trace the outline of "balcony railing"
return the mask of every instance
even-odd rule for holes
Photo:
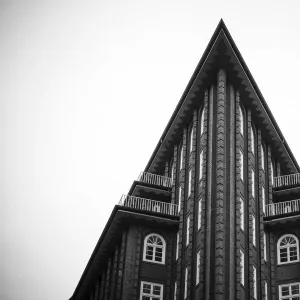
[[[172,178],[155,174],[143,172],[141,172],[138,178],[138,181],[154,185],[166,187],[171,188],[172,186]]]
[[[296,212],[300,212],[300,199],[296,199],[298,200],[294,200],[283,202],[282,202],[271,204],[266,205],[266,217],[275,216],[279,215],[292,213]]]
[[[170,215],[173,216],[178,216],[178,205],[169,203],[142,198],[126,195],[122,195],[118,205],[126,207],[128,207],[140,210],[153,212]]]
[[[283,176],[275,177],[274,178],[274,188],[276,188],[286,186],[300,185],[300,174],[298,173],[296,174],[292,174]]]

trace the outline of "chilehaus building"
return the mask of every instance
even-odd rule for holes
[[[261,93],[222,19],[212,37],[150,159],[144,170],[114,208],[74,292],[71,300],[210,300],[257,299],[300,300],[300,257],[299,250],[300,228],[300,169]]]

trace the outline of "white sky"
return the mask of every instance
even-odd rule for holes
[[[0,164],[1,233],[0,255],[0,299],[13,300],[68,299],[72,294],[111,212],[123,193],[127,193],[133,181],[144,168],[212,35],[221,17],[225,22],[265,98],[296,158],[300,159],[299,118],[299,74],[300,70],[299,1],[188,1],[160,0],[36,1],[0,1],[0,139],[1,143]]]

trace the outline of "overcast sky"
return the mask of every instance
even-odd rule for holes
[[[0,0],[0,164],[1,233],[0,256],[0,300],[65,300],[71,297],[112,209],[123,193],[127,193],[133,181],[144,168],[212,35],[220,19],[223,18],[296,158],[300,159],[299,118],[299,74],[300,70],[299,1],[189,1],[159,0],[37,1],[31,0],[10,1]]]

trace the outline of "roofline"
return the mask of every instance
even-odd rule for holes
[[[100,237],[93,251],[92,255],[91,255],[87,264],[84,270],[73,294],[71,298],[69,299],[75,299],[77,292],[78,292],[81,285],[93,261],[96,254],[97,254],[98,250],[104,239],[108,231],[115,216],[118,209],[117,205],[115,205],[113,210],[108,220]]]
[[[241,54],[236,45],[225,24],[222,18],[221,19],[210,40],[188,84],[173,113],[160,139],[146,166],[144,171],[147,172],[151,165],[161,145],[178,113],[185,100],[197,77],[216,39],[221,31],[223,30],[236,56],[247,76],[262,104],[275,129],[294,165],[298,172],[300,173],[300,168],[290,148],[286,142],[284,137],[264,98],[257,85],[252,75]]]

